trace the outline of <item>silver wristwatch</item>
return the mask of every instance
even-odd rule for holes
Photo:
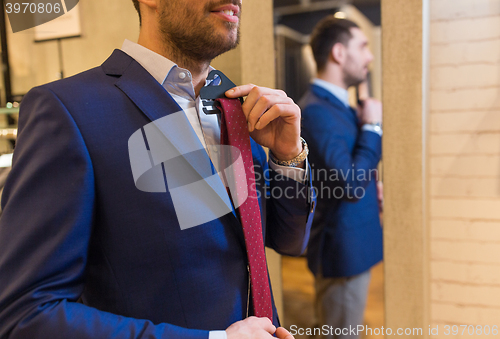
[[[382,124],[379,122],[374,122],[370,123],[367,123],[362,126],[362,130],[365,130],[372,131],[380,135],[382,135]]]

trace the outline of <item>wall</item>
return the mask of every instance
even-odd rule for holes
[[[500,313],[500,0],[432,0],[430,10],[431,19],[430,52],[430,154],[429,159],[430,173],[431,289],[431,317],[433,325],[440,325],[441,330],[445,324],[499,325]],[[448,338],[440,331],[440,338]]]
[[[428,299],[426,205],[426,174],[425,119],[426,115],[425,96],[425,60],[423,51],[425,44],[424,6],[426,0],[382,0],[382,56],[384,124],[383,149],[384,213],[384,249],[386,328],[392,328],[395,334],[398,328],[426,328],[428,323]]]
[[[136,41],[138,37],[139,29],[138,17],[131,0],[106,0],[105,2],[96,0],[85,0],[79,2],[82,30],[81,38],[75,38],[62,40],[64,71],[65,77],[70,76],[99,65],[110,55],[115,48],[120,48],[125,38]],[[24,94],[32,87],[59,79],[59,60],[57,42],[51,41],[34,43],[34,28],[13,34],[8,22],[8,42],[11,67],[12,87],[14,94]]]

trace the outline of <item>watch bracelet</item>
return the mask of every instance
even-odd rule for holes
[[[296,167],[301,163],[306,160],[307,157],[309,153],[309,151],[307,143],[304,138],[300,137],[303,148],[301,152],[301,153],[292,159],[285,161],[279,160],[275,158],[271,151],[269,153],[270,159],[276,164],[281,166],[292,167]]]

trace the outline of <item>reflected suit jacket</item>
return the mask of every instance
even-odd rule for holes
[[[123,338],[208,338],[208,330],[222,330],[247,315],[248,283],[247,259],[242,226],[233,212],[199,226],[181,230],[170,193],[148,193],[135,188],[127,142],[133,133],[154,121],[181,109],[158,82],[133,59],[118,49],[101,66],[72,77],[32,89],[25,97],[21,106],[18,140],[14,156],[13,167],[2,198],[3,215],[0,220],[0,338],[66,339]],[[268,175],[270,188],[291,188],[298,193],[293,199],[269,197],[264,190],[266,182],[264,175],[268,168],[265,151],[252,140],[252,146],[266,244],[282,254],[299,255],[307,243],[314,204],[307,186],[272,172]],[[170,126],[172,135],[164,135],[182,151],[185,145],[199,142],[194,130],[179,132],[175,126]],[[278,324],[275,308],[274,324]],[[193,212],[200,206],[192,205]]]
[[[324,277],[347,277],[363,273],[382,259],[382,236],[377,195],[375,170],[381,157],[381,137],[374,132],[361,130],[356,113],[352,108],[346,106],[330,92],[318,85],[311,85],[310,89],[301,100],[299,104],[302,109],[302,132],[310,146],[309,158],[312,169],[313,184],[318,193],[318,204],[314,218],[307,254],[309,267],[315,275],[321,271]]]

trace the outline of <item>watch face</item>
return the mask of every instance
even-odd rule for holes
[[[296,167],[306,159],[309,153],[309,150],[306,142],[301,136],[301,140],[303,148],[301,153],[294,158],[290,160],[286,161],[281,161],[277,159],[273,156],[272,152],[270,152],[270,157],[271,161],[272,161],[278,165],[283,166],[292,167]]]

